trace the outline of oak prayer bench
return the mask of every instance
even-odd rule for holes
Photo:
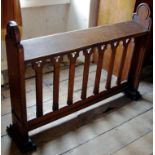
[[[10,136],[14,140],[21,151],[26,152],[34,149],[37,147],[32,142],[29,135],[29,131],[66,116],[77,111],[92,105],[100,101],[117,94],[123,92],[129,97],[134,100],[138,100],[141,96],[138,90],[141,69],[146,51],[145,50],[147,43],[147,39],[151,25],[150,10],[146,3],[142,3],[137,7],[137,11],[133,15],[133,20],[112,25],[95,27],[87,29],[50,35],[26,40],[21,40],[21,36],[16,22],[10,21],[7,26],[6,44],[9,80],[10,91],[12,112],[12,125],[7,127],[7,131]],[[31,63],[35,72],[36,106],[36,117],[30,120],[27,119],[26,95],[25,72],[25,67],[27,63]],[[43,109],[43,67],[48,58],[53,66],[54,71],[53,76],[53,98],[52,111],[48,113],[44,114]],[[62,97],[59,95],[60,73],[61,70],[60,65],[64,56],[68,55],[69,67],[68,83],[67,102],[65,107],[60,108],[59,97]],[[84,62],[83,79],[81,89],[81,99],[75,103],[73,99],[74,89],[75,66],[80,53],[83,53],[84,57]],[[99,56],[98,59],[94,84],[93,95],[89,96],[87,94],[87,87],[89,78],[89,70],[92,53],[97,52]],[[100,88],[102,67],[105,52],[108,46],[110,46],[112,51],[110,56],[108,69],[107,70],[107,77],[105,88]],[[113,88],[111,84],[113,73],[114,64],[116,52],[119,43],[122,43],[123,51],[119,67],[116,84]],[[134,42],[135,46],[130,65],[127,79],[122,79],[123,70],[127,55],[128,46],[131,41]]]

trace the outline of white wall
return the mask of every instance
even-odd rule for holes
[[[62,32],[66,31],[67,27],[68,12],[69,4],[61,4],[59,5],[53,5],[41,7],[25,8],[22,9],[23,28],[23,37],[24,39],[31,38],[39,36],[47,35],[55,33]]]
[[[89,26],[89,19],[90,5],[90,1],[92,0],[71,0],[71,4],[69,9],[67,29],[69,31],[73,30],[80,29],[88,28]]]

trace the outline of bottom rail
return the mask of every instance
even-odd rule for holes
[[[45,115],[38,118],[33,119],[29,121],[28,122],[28,129],[29,131],[39,127],[43,125],[45,125],[51,122],[61,118],[77,111],[83,109],[100,101],[102,101],[102,100],[117,94],[126,90],[129,83],[125,82],[124,83],[118,86],[116,86],[108,90],[105,90],[96,95],[93,95],[83,100],[81,100],[69,106],[64,107],[56,111],[52,112],[49,113]]]

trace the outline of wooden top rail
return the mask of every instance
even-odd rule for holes
[[[151,26],[150,10],[148,5],[146,3],[142,3],[137,7],[137,11],[133,15],[133,20],[131,21],[116,24],[104,26],[100,26],[87,29],[56,34],[47,36],[30,39],[21,41],[21,36],[18,27],[16,23],[12,21],[9,22],[7,26],[7,33],[6,37],[14,42],[14,41],[19,45],[23,45],[24,49],[24,61],[28,62],[29,61],[33,61],[41,59],[46,59],[50,57],[48,56],[57,56],[68,53],[86,49],[97,45],[110,43],[114,41],[117,41],[133,37],[138,37],[144,35],[148,33]]]
[[[68,32],[57,34],[41,37],[32,39],[24,40],[21,42],[24,48],[25,61],[31,61],[31,60],[45,57],[46,58],[51,55],[56,55],[63,54],[84,48],[88,48],[94,45],[101,43],[106,43],[117,40],[122,39],[129,37],[135,37],[143,35],[148,32],[148,30],[139,24],[133,21],[129,21],[129,22],[120,23],[109,26],[101,26],[87,29],[83,30]]]

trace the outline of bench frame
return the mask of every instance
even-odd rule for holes
[[[141,70],[143,63],[147,43],[147,39],[151,25],[150,13],[150,9],[146,3],[143,3],[138,6],[137,11],[133,16],[133,21],[143,27],[144,27],[145,31],[140,34],[135,34],[131,36],[125,36],[124,38],[120,38],[92,45],[88,48],[89,47],[80,47],[76,50],[69,51],[64,53],[60,52],[56,54],[51,54],[50,56],[46,56],[51,62],[54,68],[53,91],[53,112],[43,115],[43,103],[42,80],[43,73],[42,71],[44,63],[44,57],[37,59],[29,60],[32,64],[36,74],[36,118],[27,122],[26,98],[25,83],[25,67],[24,48],[21,42],[21,36],[17,24],[11,20],[8,24],[7,27],[6,44],[9,79],[12,113],[12,124],[7,129],[8,134],[12,137],[21,151],[25,152],[36,149],[36,145],[32,143],[28,133],[32,130],[51,122],[68,115],[74,112],[87,107],[107,98],[117,94],[124,91],[127,96],[134,100],[138,100],[141,96],[138,90],[139,83]],[[123,55],[122,58],[118,76],[117,79],[117,85],[111,88],[111,80],[113,72],[113,68],[115,57],[117,47],[119,42],[122,41],[124,48],[124,53],[127,53],[128,44],[134,37],[135,44],[135,48],[133,54],[131,65],[128,76],[127,80],[123,81],[121,80],[123,67],[125,62],[124,61],[126,54]],[[64,54],[67,54],[70,63],[69,68],[68,98],[67,102],[67,106],[59,109],[59,88],[60,66],[61,61]],[[81,50],[82,50],[85,58],[84,67],[82,89],[81,100],[73,104],[73,95],[75,68],[75,64]],[[97,64],[96,76],[94,86],[94,95],[87,97],[87,88],[89,69],[91,58],[95,48],[97,48],[99,53],[99,58]],[[108,73],[106,85],[106,90],[100,92],[99,89],[104,52],[108,44],[110,43],[112,51]],[[111,106],[106,104],[107,108],[111,108]]]

